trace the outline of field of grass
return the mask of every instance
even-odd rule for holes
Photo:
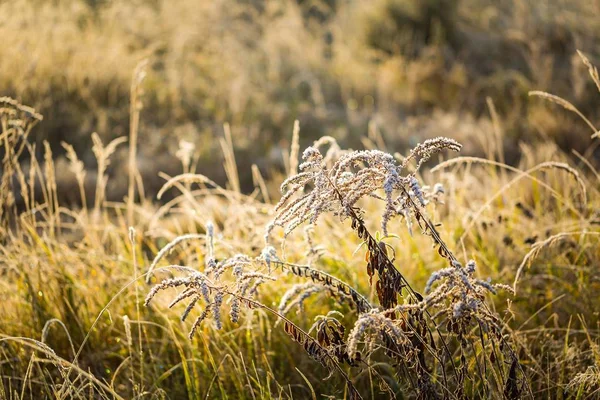
[[[5,42],[0,60],[0,91],[0,125],[0,399],[400,398],[532,398],[591,399],[600,397],[600,137],[599,129],[600,79],[597,72],[600,4],[592,1],[494,2],[483,0],[377,1],[368,7],[359,1],[177,1],[28,0],[0,2],[0,30]]]

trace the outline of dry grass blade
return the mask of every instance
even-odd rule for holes
[[[203,239],[207,238],[207,234],[187,234],[178,237],[172,241],[162,248],[160,252],[156,255],[149,268],[147,272],[146,281],[148,284],[152,276],[153,271],[161,260],[173,249],[180,244],[187,241]]]
[[[553,235],[546,239],[533,244],[531,250],[526,254],[517,270],[513,284],[513,289],[516,293],[517,284],[525,268],[530,265],[532,261],[536,258],[543,249],[554,245],[568,238],[573,237],[580,236],[580,237],[589,235],[594,236],[600,236],[600,232],[578,231],[574,232],[564,232]]]
[[[582,60],[584,64],[588,69],[588,71],[598,90],[600,93],[600,77],[598,71],[598,70],[590,61],[584,53],[579,50],[577,50],[577,52],[579,56]]]
[[[231,129],[228,123],[225,123],[223,127],[224,131],[225,138],[220,138],[220,143],[225,160],[224,167],[229,183],[231,187],[234,192],[240,193],[240,184],[236,161],[235,158]]]
[[[534,96],[542,98],[550,101],[561,106],[566,109],[575,113],[591,128],[594,133],[595,133],[599,130],[571,103],[564,99],[560,97],[546,92],[540,91],[530,91],[528,96]]]
[[[157,199],[161,199],[165,192],[179,182],[192,183],[207,184],[211,186],[217,188],[221,187],[216,183],[204,175],[198,174],[186,173],[188,174],[182,174],[168,179],[166,183],[162,186],[157,195]]]

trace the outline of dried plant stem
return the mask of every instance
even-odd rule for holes
[[[139,273],[137,257],[137,249],[136,232],[134,228],[130,226],[129,231],[129,239],[131,247],[133,269],[134,273],[134,281],[136,281],[135,288],[136,310],[137,320],[140,321],[141,319],[140,307],[138,282],[138,273]],[[140,379],[141,385],[143,385],[144,379],[144,369],[142,339],[142,326],[138,323],[138,340],[139,346],[140,368]],[[139,387],[140,392],[143,392],[143,388]]]
[[[294,175],[298,173],[298,167],[299,147],[300,149],[299,142],[299,136],[300,128],[299,121],[295,119],[294,125],[291,145],[289,159],[289,171],[288,175],[290,176]]]
[[[263,200],[265,203],[270,204],[271,200],[266,184],[260,170],[256,164],[253,164],[251,168],[252,168],[252,174],[254,185],[259,187],[262,195]]]
[[[365,240],[370,251],[375,252],[379,258],[386,264],[388,271],[392,273],[392,282],[401,282],[402,286],[406,287],[413,300],[420,301],[423,297],[415,291],[406,279],[396,268],[389,258],[385,251],[382,251],[375,239],[364,225],[365,224],[352,208],[348,208],[348,212],[353,222],[353,228],[358,232],[359,238]],[[452,260],[456,260],[453,255],[448,249],[437,233],[434,226],[421,214],[422,218],[429,226],[434,238],[439,245],[444,248],[446,253]],[[440,340],[447,355],[451,358],[452,356],[449,348],[434,320],[429,311],[425,310],[425,313],[434,324]],[[416,212],[421,213],[418,207],[413,201],[404,187],[401,187],[414,207]],[[341,194],[335,185],[330,181],[341,201],[343,201]],[[430,353],[441,362],[435,351],[431,348]],[[433,337],[430,328],[426,324],[426,328],[430,336]],[[458,375],[456,368],[452,362],[452,368],[455,374]],[[419,337],[422,345],[427,346],[426,342]],[[421,368],[428,369],[425,365],[421,365]],[[446,380],[445,373],[444,374],[444,380]],[[420,364],[423,361],[419,359]],[[396,292],[401,295],[400,291]]]
[[[368,300],[351,286],[338,278],[319,270],[313,268],[307,265],[294,264],[275,260],[276,261],[271,261],[271,263],[300,277],[310,278],[314,281],[320,282],[329,287],[333,287],[352,298],[356,305],[359,313],[366,312],[373,309],[373,307]]]
[[[134,215],[135,193],[136,179],[138,172],[136,159],[137,147],[137,143],[139,128],[140,112],[143,106],[141,99],[142,91],[141,86],[146,74],[146,68],[149,60],[145,59],[140,62],[136,67],[134,71],[130,92],[130,111],[129,166],[129,177],[127,207],[127,220],[128,226],[134,226]]]
[[[224,133],[225,138],[220,138],[220,143],[223,153],[225,159],[224,168],[230,185],[233,191],[237,193],[241,193],[240,184],[237,168],[237,164],[235,158],[231,129],[229,124],[225,123],[223,127]]]
[[[458,260],[456,258],[447,246],[440,236],[439,233],[432,222],[425,216],[421,210],[421,207],[415,203],[413,199],[406,190],[403,186],[401,190],[404,192],[406,197],[413,207],[413,211],[417,214],[419,221],[423,221],[426,225],[427,229],[426,229],[432,237],[435,243],[443,250],[439,252],[441,256],[447,259],[452,263]]]

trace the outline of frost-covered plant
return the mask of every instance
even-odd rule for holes
[[[285,180],[281,186],[282,197],[276,208],[277,213],[272,224],[267,228],[267,238],[275,226],[284,226],[286,235],[293,231],[297,226],[307,221],[314,224],[322,213],[332,210],[343,218],[351,216],[353,208],[360,199],[367,195],[385,201],[384,213],[381,220],[382,230],[387,237],[387,223],[394,217],[411,209],[409,202],[417,201],[421,207],[426,205],[424,194],[415,175],[418,168],[434,154],[445,149],[460,151],[461,145],[450,138],[436,138],[418,145],[399,166],[392,155],[378,150],[370,150],[347,152],[336,161],[331,168],[327,167],[326,157],[322,155],[318,147],[319,143],[306,149],[302,156],[304,161],[300,166],[301,172]],[[417,159],[417,169],[403,176],[401,175],[412,159]],[[312,191],[305,191],[306,185],[312,185]],[[384,196],[379,196],[378,191],[382,191]],[[437,186],[436,190],[444,190]]]
[[[396,364],[398,378],[410,384],[418,398],[461,398],[467,396],[507,397],[514,398],[522,395],[524,386],[521,368],[503,332],[499,318],[486,305],[485,296],[510,287],[478,279],[475,275],[475,261],[469,261],[464,268],[442,239],[425,211],[429,203],[442,201],[443,185],[421,186],[417,173],[421,166],[435,154],[444,150],[460,151],[460,144],[449,138],[430,139],[418,145],[400,163],[391,155],[378,150],[343,151],[331,137],[321,139],[304,151],[298,173],[286,179],[281,186],[282,197],[275,207],[273,220],[266,228],[266,247],[258,257],[239,254],[217,262],[214,254],[212,225],[207,226],[207,235],[187,235],[176,239],[159,252],[151,268],[176,245],[186,240],[205,238],[207,245],[204,269],[200,271],[180,266],[171,266],[188,273],[188,277],[168,279],[153,288],[146,299],[147,305],[159,291],[172,287],[184,287],[171,306],[186,299],[189,303],[182,316],[184,320],[196,304],[203,301],[205,308],[191,328],[190,338],[204,319],[211,315],[218,329],[222,326],[220,310],[228,297],[231,321],[238,321],[241,306],[263,309],[275,315],[293,340],[302,345],[309,355],[332,371],[337,371],[345,378],[351,398],[361,397],[342,365],[358,368],[370,368],[371,359],[381,352]],[[292,264],[280,259],[272,245],[274,229],[281,227],[286,237],[302,224],[315,225],[324,213],[332,213],[343,221],[350,220],[350,225],[366,247],[366,271],[376,290],[378,305],[373,304],[356,288],[328,273],[311,266],[318,255],[309,230],[305,230],[311,250],[308,255],[308,265]],[[395,266],[390,246],[367,229],[365,222],[366,212],[360,207],[364,198],[382,202],[380,224],[385,238],[389,235],[390,221],[397,217],[405,218],[410,235],[414,225],[431,238],[439,255],[448,261],[449,266],[433,273],[424,290],[424,296],[417,292]],[[355,310],[357,317],[348,335],[341,320],[331,313],[319,317],[308,333],[286,317],[293,308],[301,313],[307,299],[320,294],[327,294]],[[276,268],[311,281],[293,285],[282,297],[277,311],[264,304],[256,297],[258,286],[274,278]],[[315,339],[309,334],[314,331],[318,334]]]

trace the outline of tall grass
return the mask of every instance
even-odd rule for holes
[[[600,178],[591,154],[566,154],[550,142],[542,146],[521,145],[522,159],[517,167],[504,164],[497,143],[488,143],[490,158],[457,157],[427,169],[424,162],[440,151],[461,149],[456,141],[444,138],[424,141],[405,157],[374,149],[345,151],[328,136],[306,148],[298,164],[300,125],[293,129],[287,180],[283,178],[281,198],[257,170],[254,192],[241,191],[232,135],[226,126],[222,147],[228,184],[223,186],[196,171],[197,148],[183,141],[178,151],[183,176],[160,175],[166,180],[159,195],[177,192],[161,205],[145,201],[134,168],[130,169],[129,196],[119,203],[106,198],[110,178],[105,173],[118,147],[128,139],[120,136],[107,144],[95,135],[93,153],[99,166],[93,203],[85,195],[86,172],[75,149],[64,143],[83,207],[67,208],[59,201],[55,159],[49,146],[43,146],[43,162],[29,138],[42,116],[11,98],[0,99],[0,145],[3,153],[0,204],[0,294],[4,305],[0,310],[0,397],[10,399],[39,398],[302,398],[326,395],[349,398],[410,397],[432,398],[517,397],[595,398],[599,392],[598,261],[600,257]],[[373,130],[364,143],[386,145]],[[584,64],[597,84],[596,68],[584,57]],[[135,140],[130,140],[130,163],[136,161]],[[486,140],[502,141],[504,133],[498,124],[497,136]],[[563,105],[572,104],[546,94],[542,96]],[[599,139],[589,139],[590,149]]]

